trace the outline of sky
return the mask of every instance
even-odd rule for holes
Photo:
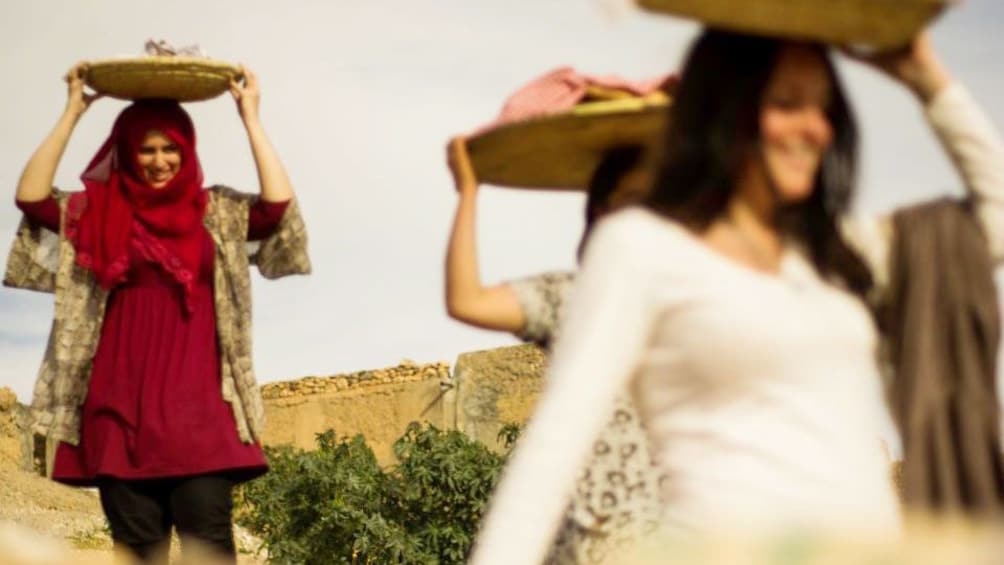
[[[0,233],[6,253],[20,215],[12,204],[17,180],[25,162],[58,118],[66,98],[61,76],[75,61],[140,54],[147,38],[164,39],[179,46],[197,43],[212,57],[245,64],[259,75],[262,92],[262,120],[291,177],[308,226],[313,274],[271,282],[254,275],[254,355],[260,382],[391,366],[402,360],[453,362],[459,353],[516,343],[510,336],[473,329],[447,318],[443,304],[443,258],[456,200],[443,155],[447,139],[492,120],[507,95],[533,77],[565,64],[587,73],[643,78],[675,70],[698,29],[693,23],[637,11],[628,0],[350,0],[239,1],[37,0],[0,3],[0,68],[3,72],[4,102],[0,107],[0,187],[7,187],[8,205],[0,205]],[[957,193],[961,183],[922,118],[918,104],[901,87],[851,61],[839,63],[862,127],[864,142],[858,208],[871,214],[946,193]],[[582,195],[484,187],[479,198],[479,251],[484,282],[494,283],[546,270],[572,268],[582,224]],[[933,28],[935,45],[953,75],[967,85],[999,128],[1004,122],[1004,1],[968,0],[942,17]],[[3,288],[0,293],[0,384],[11,388],[27,402],[52,320],[52,295]],[[257,192],[257,179],[249,147],[232,99],[220,98],[187,106],[196,124],[200,158],[208,181]],[[78,124],[56,175],[57,187],[77,190],[81,171],[106,136],[123,102],[105,99],[97,102]]]

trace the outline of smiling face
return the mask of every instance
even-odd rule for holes
[[[163,189],[176,176],[181,166],[181,149],[176,143],[159,130],[150,130],[145,135],[136,152],[136,160],[139,170],[147,184],[154,189]]]
[[[807,46],[789,45],[782,49],[763,95],[759,117],[761,174],[765,174],[781,204],[801,203],[811,195],[825,154],[833,141],[834,132],[827,113],[831,103],[833,84],[822,53]]]

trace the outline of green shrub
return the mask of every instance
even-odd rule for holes
[[[417,549],[400,526],[386,517],[391,511],[393,502],[388,496],[389,479],[378,465],[375,457],[361,436],[337,439],[333,430],[317,435],[317,451],[306,452],[286,446],[265,449],[272,469],[265,476],[245,485],[238,500],[244,507],[237,517],[241,524],[262,538],[272,561],[279,563],[421,563]]]
[[[440,563],[463,563],[504,462],[503,458],[458,431],[441,431],[432,426],[423,428],[413,422],[402,437],[394,445],[394,452],[399,462],[391,473],[403,511],[400,517],[407,531],[415,536],[420,545],[438,558]]]
[[[238,495],[238,522],[262,538],[271,560],[278,563],[403,564],[463,564],[505,459],[464,434],[412,423],[393,446],[398,463],[388,470],[381,469],[362,436],[338,438],[332,429],[317,435],[317,450],[308,452],[289,447],[265,448],[271,467],[270,473],[243,486]],[[506,426],[499,438],[509,448],[518,434],[518,427]]]

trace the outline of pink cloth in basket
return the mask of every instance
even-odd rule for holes
[[[538,117],[556,114],[569,110],[583,100],[587,93],[589,86],[593,86],[626,91],[642,97],[664,88],[675,81],[675,75],[666,75],[642,81],[630,81],[615,75],[592,76],[579,73],[570,67],[559,67],[533,80],[519,89],[507,99],[498,117],[490,123],[476,130],[475,135],[494,129],[499,126]]]

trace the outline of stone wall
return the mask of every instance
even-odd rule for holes
[[[447,363],[423,364],[406,362],[391,368],[325,377],[308,377],[292,381],[266,384],[261,388],[266,408],[266,427],[263,439],[266,445],[290,444],[305,449],[314,449],[316,434],[330,428],[343,435],[363,434],[382,465],[393,463],[392,443],[402,435],[410,421],[428,422],[442,429],[457,429],[493,448],[500,448],[496,440],[500,428],[507,423],[523,423],[529,417],[539,392],[544,359],[540,349],[533,346],[517,346],[461,354],[452,373]]]
[[[529,418],[542,387],[545,358],[541,349],[530,344],[462,354],[458,357],[454,371],[455,393],[456,428],[490,447],[498,448],[497,435],[502,426],[508,423],[522,424]]]
[[[309,377],[293,381],[266,384],[261,388],[266,408],[266,426],[263,438],[265,445],[291,444],[304,449],[315,448],[315,434],[331,428],[339,434],[349,436],[362,432],[382,465],[393,461],[392,445],[411,421],[427,421],[443,429],[454,426],[450,403],[444,401],[451,386],[449,366],[445,363],[421,364],[406,361],[395,367],[327,377]]]

